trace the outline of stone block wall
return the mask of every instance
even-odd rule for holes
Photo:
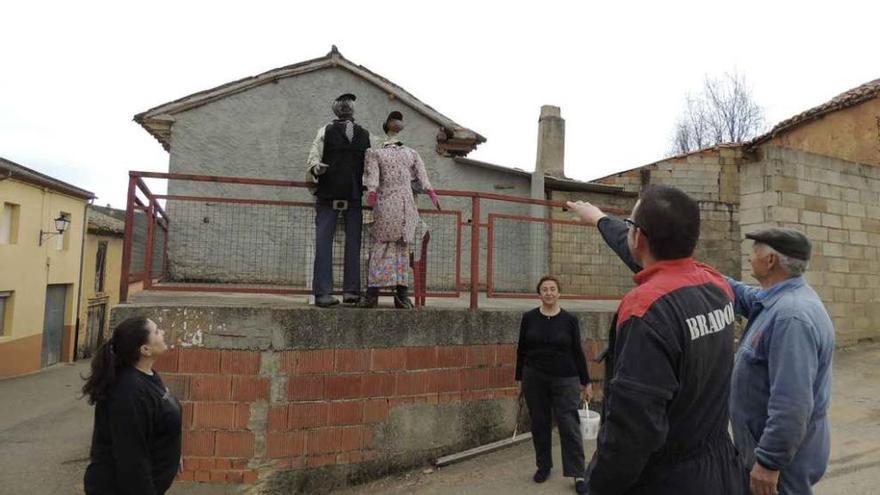
[[[761,147],[757,162],[742,166],[740,217],[742,233],[768,226],[779,226],[797,229],[805,233],[813,243],[813,253],[806,277],[822,299],[834,321],[838,346],[869,338],[877,338],[880,319],[880,167],[856,163],[797,150],[766,145]],[[741,245],[741,265],[744,279],[752,281],[748,260],[753,242],[747,241]]]
[[[718,147],[672,158],[603,178],[595,182],[623,186],[627,191],[638,192],[648,184],[662,184],[676,187],[684,191],[698,201],[701,211],[701,235],[695,254],[695,258],[712,265],[727,274],[734,275],[739,273],[738,255],[740,248],[739,211],[740,191],[739,168],[746,158],[740,147]]]
[[[606,245],[598,230],[580,225],[563,224],[554,226],[551,233],[551,272],[559,277],[565,293],[593,296],[603,298],[620,298],[633,287],[632,273]],[[636,193],[618,194],[610,194],[570,191],[553,191],[550,198],[557,201],[586,201],[605,209],[609,209],[620,217],[631,210],[637,199]],[[576,219],[571,212],[553,209],[552,219],[570,221]]]
[[[184,471],[178,481],[261,484],[265,493],[320,493],[422,464],[438,457],[510,436],[516,420],[518,387],[513,377],[520,311],[376,311],[254,308],[121,305],[113,309],[111,324],[136,313],[152,318],[178,346],[157,363],[157,371],[183,406]],[[576,313],[581,323],[583,343],[588,358],[595,358],[604,345],[601,339],[611,321],[611,313]],[[603,368],[591,362],[592,379],[602,381]]]

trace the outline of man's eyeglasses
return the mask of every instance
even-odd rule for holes
[[[629,218],[624,218],[624,220],[623,220],[628,227],[637,228],[642,231],[644,235],[648,235],[644,228],[643,228],[633,220]]]

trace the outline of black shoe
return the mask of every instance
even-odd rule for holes
[[[357,307],[366,309],[378,307],[378,295],[379,291],[378,288],[371,287],[367,289],[365,296],[364,294],[357,303]]]
[[[343,301],[342,299],[343,304],[351,304],[353,305],[358,303],[360,299],[360,298],[359,294],[355,293],[344,293],[343,296]]]
[[[412,301],[408,298],[408,287],[399,285],[396,288],[396,293],[394,297],[394,306],[399,309],[413,309],[413,305]]]
[[[536,483],[541,483],[545,482],[548,478],[551,472],[551,468],[539,468],[535,473],[532,480]]]
[[[581,479],[575,481],[575,489],[576,493],[581,494],[587,494],[588,492],[587,484],[585,480]]]
[[[333,306],[339,304],[339,300],[334,297],[327,295],[322,296],[316,296],[315,301],[315,306],[325,308]]]

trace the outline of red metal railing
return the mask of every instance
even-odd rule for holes
[[[420,210],[424,219],[452,222],[452,228],[437,230],[426,236],[420,247],[419,261],[413,263],[415,298],[417,305],[424,305],[426,297],[460,297],[461,291],[468,290],[470,309],[478,309],[480,291],[484,289],[487,297],[534,297],[532,282],[521,284],[514,289],[497,287],[495,264],[508,255],[517,264],[530,255],[546,255],[548,266],[564,267],[564,260],[573,259],[582,267],[591,265],[576,258],[578,242],[565,239],[592,234],[575,221],[546,218],[553,209],[565,208],[562,202],[474,191],[437,190],[444,203],[456,202],[462,209]],[[288,294],[311,294],[307,284],[296,286],[274,284],[196,283],[174,280],[173,269],[175,253],[169,254],[169,238],[175,241],[175,230],[169,228],[171,220],[165,208],[194,215],[185,205],[226,205],[238,207],[273,207],[295,213],[314,206],[313,200],[266,199],[265,195],[229,194],[175,194],[153,194],[143,179],[158,179],[183,183],[213,183],[220,187],[254,186],[268,190],[298,192],[303,196],[310,184],[296,181],[130,171],[122,266],[121,301],[127,301],[129,283],[140,280],[145,290],[232,292]],[[142,270],[133,271],[134,244],[138,233],[135,220],[137,212],[146,215]],[[288,229],[292,245],[301,250],[308,250],[308,235],[315,229],[306,222]],[[568,292],[565,297],[575,299],[617,299],[619,293]],[[499,210],[542,208],[542,217],[495,212]],[[248,235],[246,220],[226,220],[239,223],[243,233],[223,232],[227,236]],[[195,225],[193,218],[175,220],[179,230]],[[466,283],[462,263],[465,249],[469,263]],[[157,249],[161,249],[161,268],[154,268]],[[430,286],[441,278],[450,278],[452,283]],[[533,236],[520,231],[537,228],[542,231]],[[486,264],[484,272],[480,263],[484,248]],[[269,240],[257,246],[262,249],[271,244]],[[624,213],[614,208],[604,208],[613,213]],[[505,235],[511,239],[498,240]],[[175,211],[168,210],[177,218]]]

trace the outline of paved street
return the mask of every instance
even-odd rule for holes
[[[87,373],[88,363],[84,361],[74,364],[62,364],[34,375],[0,381],[0,466],[0,494],[82,494],[82,475],[87,463],[92,423],[92,409],[85,400],[76,400],[82,382],[78,375]]]
[[[856,495],[874,493],[880,480],[880,398],[877,393],[880,387],[880,344],[871,344],[852,349],[838,350],[835,356],[835,370],[832,412],[832,459],[827,473],[815,490],[816,495]],[[346,490],[340,494],[401,495],[484,495],[567,494],[574,493],[572,481],[561,477],[561,469],[554,469],[550,479],[542,485],[537,485],[529,480],[534,471],[534,455],[530,442],[428,474],[423,474],[423,470],[415,470],[397,477]],[[561,468],[557,437],[554,437],[554,464]],[[589,444],[588,455],[592,454],[594,445]]]
[[[81,361],[74,364],[62,364],[26,377],[0,380],[0,466],[0,495],[81,495],[83,491],[82,478],[87,465],[94,409],[83,399],[77,399],[82,382],[80,376],[88,373],[88,361]],[[231,488],[212,485],[183,485],[172,489],[168,495],[215,495],[237,492]]]
[[[87,462],[87,453],[92,425],[92,408],[83,400],[77,399],[81,375],[87,372],[87,362],[60,365],[31,376],[0,381],[0,487],[0,495],[65,495],[82,493],[82,474]],[[880,372],[880,344],[868,344],[852,349],[839,350],[835,356],[834,397],[832,410],[833,432],[832,460],[828,472],[815,492],[820,495],[853,495],[873,492],[880,479]],[[529,481],[533,468],[533,455],[530,443],[515,447],[427,474],[420,469],[388,479],[342,491],[343,495],[363,494],[420,495],[564,494],[573,493],[570,481],[562,478],[557,468],[547,483],[538,487]],[[174,486],[170,495],[210,495],[241,492],[231,487],[189,484]]]

